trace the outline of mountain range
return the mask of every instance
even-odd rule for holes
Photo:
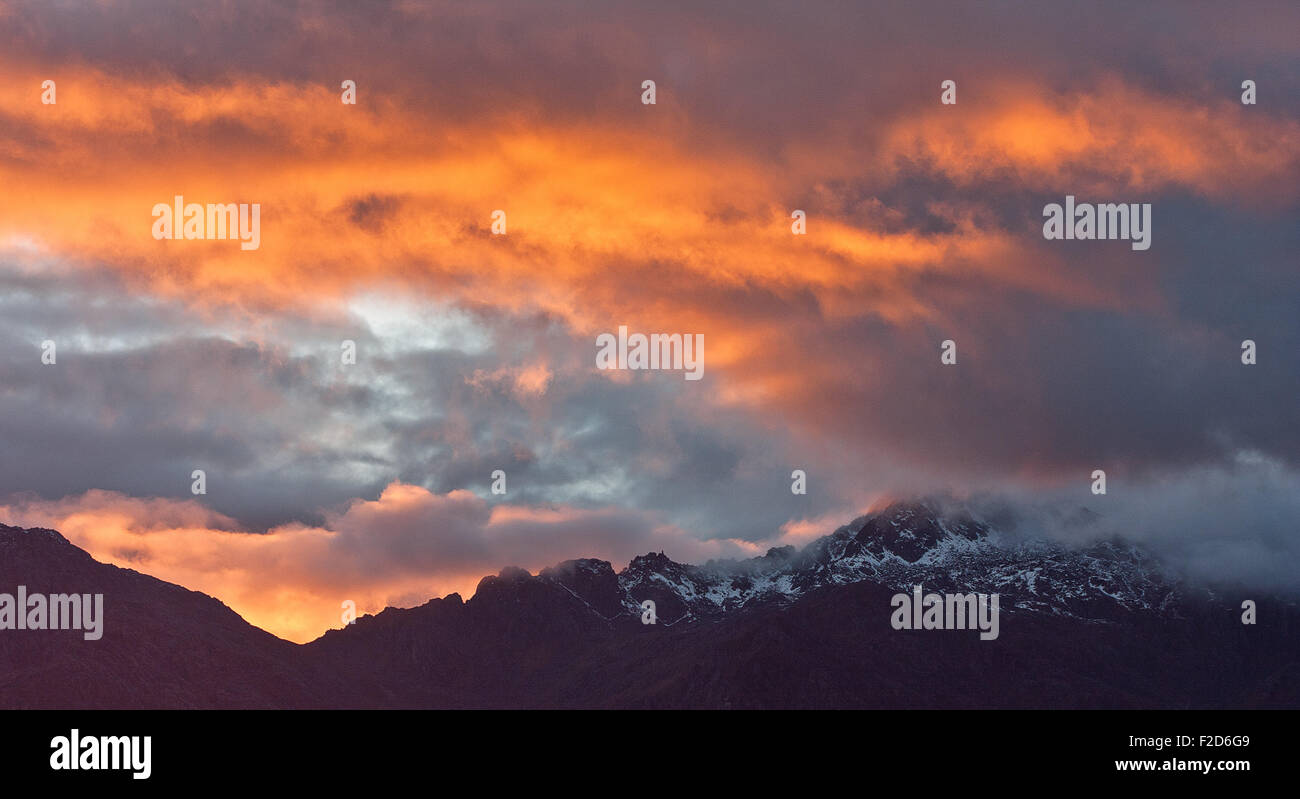
[[[619,572],[603,559],[571,559],[537,573],[513,567],[483,578],[468,602],[455,593],[410,609],[389,608],[300,646],[249,625],[219,600],[130,570],[98,562],[53,530],[0,526],[0,591],[104,593],[103,639],[86,641],[80,631],[0,631],[0,708],[889,708],[1300,707],[1300,610],[1294,598],[1261,595],[1238,587],[1191,584],[1169,573],[1150,553],[1115,538],[1081,547],[1015,539],[963,510],[946,510],[937,502],[898,503],[857,519],[802,548],[779,547],[755,558],[682,565],[659,552],[638,556]],[[1000,636],[983,641],[974,630],[898,630],[891,626],[892,597],[919,585],[927,592],[999,594]],[[1255,601],[1257,624],[1243,624],[1241,604]],[[642,623],[644,601],[654,601],[655,624]]]

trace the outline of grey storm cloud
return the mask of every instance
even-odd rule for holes
[[[975,511],[1012,539],[1049,539],[1076,547],[1115,538],[1140,545],[1157,556],[1161,568],[1197,583],[1224,586],[1247,586],[1260,591],[1300,592],[1300,537],[1295,534],[1300,513],[1300,470],[1252,452],[1243,452],[1228,462],[1162,473],[1136,484],[1109,484],[1106,496],[1091,495],[1083,485],[1070,490],[1032,492],[1024,489],[1004,493],[976,495],[962,500],[962,505]]]
[[[507,471],[512,504],[565,503],[581,509],[623,504],[691,522],[705,534],[771,537],[788,512],[770,489],[788,485],[781,437],[763,433],[744,415],[703,412],[683,381],[639,380],[632,384],[615,384],[589,369],[590,347],[543,318],[478,318],[502,346],[478,353],[453,349],[391,348],[357,319],[324,323],[281,315],[272,341],[250,341],[239,332],[241,319],[196,321],[178,304],[136,299],[119,280],[100,277],[78,284],[57,273],[38,277],[0,270],[4,294],[0,324],[0,384],[0,439],[6,444],[0,474],[5,495],[57,499],[99,489],[146,497],[190,498],[191,471],[200,467],[207,475],[206,505],[254,531],[290,522],[318,524],[356,498],[375,499],[393,480],[418,485],[440,494],[467,488],[486,494],[493,470]],[[512,391],[510,378],[490,380],[510,351],[523,360],[541,352],[566,374],[537,396]],[[334,360],[343,337],[355,339],[362,355],[347,373]],[[41,364],[39,343],[49,337],[57,342],[57,365]],[[116,314],[95,314],[94,307],[107,303]]]

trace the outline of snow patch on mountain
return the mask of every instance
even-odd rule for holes
[[[542,574],[565,583],[570,592],[592,605],[592,598],[574,582],[598,583],[610,594],[602,608],[620,607],[624,612],[640,616],[642,600],[653,600],[662,623],[711,618],[761,605],[788,604],[823,586],[872,581],[904,592],[919,584],[925,591],[1000,593],[1004,610],[1035,612],[1095,621],[1110,621],[1122,614],[1144,611],[1163,611],[1175,605],[1180,586],[1149,555],[1122,541],[1107,541],[1079,550],[1046,541],[1014,542],[965,512],[946,513],[928,502],[901,503],[859,518],[798,551],[791,547],[774,548],[762,557],[745,560],[713,560],[701,566],[677,563],[661,553],[637,556],[616,576],[607,561],[568,561],[568,577],[562,580],[554,568]]]

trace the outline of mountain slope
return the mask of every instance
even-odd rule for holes
[[[778,548],[751,560],[680,564],[660,553],[639,556],[617,573],[606,560],[570,560],[534,574],[511,567],[482,580],[470,601],[453,594],[412,609],[387,609],[300,647],[253,628],[215,599],[124,569],[99,563],[52,531],[0,527],[0,591],[104,592],[106,621],[103,641],[84,641],[80,632],[0,631],[0,707],[37,707],[1300,707],[1300,615],[1292,601],[1257,596],[1259,624],[1241,624],[1239,592],[1184,586],[1137,548],[1113,540],[1078,550],[1045,543],[1010,542],[983,522],[924,503],[904,503],[861,518],[802,549]],[[927,591],[1000,593],[1000,636],[984,642],[974,630],[893,630],[891,596],[920,584]],[[641,602],[654,600],[659,623],[641,624]]]
[[[29,594],[103,593],[103,638],[86,641],[81,630],[0,630],[0,705],[7,708],[145,708],[310,706],[320,704],[331,678],[297,655],[297,646],[252,626],[218,600],[139,573],[98,562],[53,530],[16,528],[0,525],[0,592],[12,594],[23,585]]]
[[[945,515],[927,503],[902,503],[857,520],[797,552],[788,546],[747,561],[715,561],[699,566],[677,563],[659,552],[636,557],[617,574],[608,562],[590,559],[568,561],[534,575],[514,568],[483,580],[473,599],[447,598],[410,611],[389,610],[307,645],[315,656],[373,669],[384,686],[382,701],[398,706],[551,707],[1100,707],[1287,706],[1299,705],[1300,618],[1293,603],[1256,597],[1264,623],[1241,625],[1239,599],[1180,585],[1139,549],[1113,540],[1077,550],[1043,542],[1009,543],[965,513]],[[892,596],[919,584],[928,592],[998,592],[1003,600],[998,640],[982,642],[974,631],[895,631],[889,623]],[[660,623],[641,625],[641,601],[653,600]]]

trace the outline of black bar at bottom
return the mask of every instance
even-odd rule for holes
[[[269,779],[296,785],[337,786],[343,782],[411,780],[437,790],[449,787],[446,778],[465,777],[499,787],[501,780],[539,781],[584,776],[647,782],[698,774],[690,793],[709,783],[728,784],[808,779],[810,789],[838,771],[857,779],[894,776],[923,779],[916,787],[948,783],[974,786],[985,780],[1050,779],[1053,785],[1158,783],[1193,778],[1221,788],[1244,780],[1296,778],[1294,716],[1281,711],[847,711],[836,712],[414,711],[10,711],[0,726],[0,771],[6,780],[29,778],[42,785],[143,787],[157,785],[189,787],[262,785]],[[133,766],[94,770],[51,767],[61,748],[70,756],[74,729],[82,758],[88,748],[108,757],[122,745],[136,746],[137,762],[143,759],[143,736],[149,736],[149,777],[136,780]],[[114,738],[106,753],[101,738]]]

